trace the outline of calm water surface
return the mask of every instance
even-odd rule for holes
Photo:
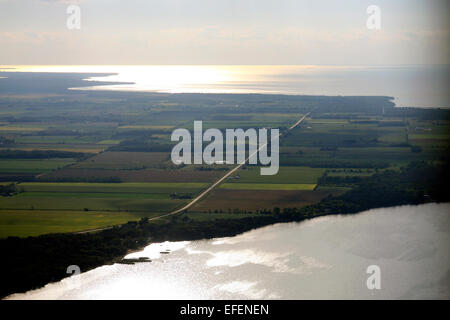
[[[151,92],[165,92],[178,93],[183,92],[206,93],[253,93],[276,94],[325,95],[339,95],[388,96],[393,97],[397,106],[432,107],[439,107],[450,108],[450,65],[388,66],[252,66],[191,66],[161,65],[159,66],[2,66],[0,70],[9,71],[61,72],[114,73],[113,75],[90,78],[86,81],[129,82],[133,84],[115,84],[99,86],[83,87],[82,90],[146,91]]]
[[[117,264],[101,267],[27,293],[9,296],[13,299],[331,299],[450,299],[450,263],[449,259],[450,237],[450,204],[428,204],[417,206],[406,206],[372,210],[355,215],[323,217],[300,223],[279,224],[258,229],[233,237],[191,242],[168,242],[151,244],[142,251],[130,254],[128,258],[149,257],[153,262],[130,265]],[[366,284],[367,276],[366,270],[369,265],[378,265],[381,269],[381,290],[369,290]],[[171,252],[161,255],[162,250]]]

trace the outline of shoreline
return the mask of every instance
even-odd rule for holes
[[[431,202],[411,205],[411,204],[396,205],[392,206],[374,208],[358,212],[352,213],[330,214],[318,214],[313,217],[309,217],[298,221],[284,221],[272,223],[247,230],[232,235],[221,237],[211,237],[194,240],[165,240],[164,242],[196,241],[220,239],[238,236],[244,233],[268,227],[284,224],[298,224],[319,218],[322,218],[328,216],[333,216],[342,217],[351,215],[368,214],[371,210],[390,209],[414,206],[420,206],[430,204],[450,204],[450,200],[449,202]],[[137,249],[128,250],[126,254],[122,256],[114,258],[114,259],[104,264],[83,272],[84,273],[92,271],[96,269],[120,263],[124,261],[124,257],[132,253],[142,252],[149,245],[162,243],[164,243],[155,241],[157,242],[150,242]],[[8,295],[1,298],[1,300],[11,300],[15,295],[22,294],[36,290],[42,289],[48,285],[54,284],[59,282],[64,279],[61,280],[50,282],[39,288],[34,288],[24,292],[16,292]],[[141,263],[149,263],[153,261],[147,257],[139,258],[128,258],[133,262],[130,264]]]
[[[77,234],[52,234],[25,238],[11,237],[0,240],[0,248],[5,256],[10,257],[1,265],[2,285],[0,296],[4,298],[14,293],[21,293],[42,287],[49,283],[56,282],[67,277],[66,268],[70,265],[77,265],[85,272],[101,266],[117,262],[129,253],[138,251],[152,243],[167,241],[189,241],[234,236],[250,230],[278,223],[296,222],[328,215],[344,215],[355,214],[371,209],[404,205],[414,205],[433,202],[450,202],[450,196],[444,191],[449,175],[449,168],[425,163],[412,164],[401,172],[385,171],[363,181],[356,188],[336,197],[329,197],[317,203],[299,208],[286,208],[257,216],[234,219],[194,220],[182,215],[175,215],[159,224],[150,223],[148,218],[144,218],[105,230],[93,233]],[[425,182],[419,178],[427,175],[430,179]]]
[[[222,70],[230,70],[235,73],[242,68],[247,71],[241,76],[248,81],[252,81],[258,84],[259,89],[238,85],[223,79],[208,86],[207,78],[202,85],[195,83],[181,82],[174,85],[170,83],[166,84],[156,85],[152,82],[143,82],[127,69],[131,68],[132,72],[153,74],[151,68],[162,66],[147,65],[115,66],[100,65],[44,66],[35,65],[21,66],[5,66],[0,72],[19,73],[75,74],[91,74],[79,79],[81,83],[64,87],[66,93],[89,93],[98,92],[102,93],[157,94],[202,94],[258,95],[305,96],[316,96],[337,97],[341,96],[382,97],[386,98],[398,108],[437,109],[443,109],[447,110],[450,108],[448,100],[443,89],[433,94],[422,93],[422,85],[413,82],[414,92],[421,92],[412,97],[402,89],[401,85],[394,83],[389,86],[379,80],[377,74],[381,69],[403,74],[401,79],[397,80],[399,84],[405,79],[410,79],[410,73],[417,68],[440,72],[442,68],[448,69],[448,65],[419,64],[421,65],[403,65],[399,66],[385,65],[291,65],[192,65],[188,66],[178,65],[163,65],[162,68],[170,69],[174,67],[181,70],[181,74],[187,74],[196,68],[211,68],[220,74],[227,73]],[[297,85],[287,85],[283,82],[283,78],[275,80],[284,84],[282,91],[279,86],[270,85],[263,76],[255,76],[248,70],[258,68],[269,68],[265,74],[271,76],[279,74],[284,75],[291,75],[291,73],[309,81],[307,76],[311,70],[328,70],[327,73],[344,81],[345,77],[339,73],[345,70],[352,72],[365,70],[364,79],[381,87],[377,90],[370,90],[348,81],[345,86],[337,88],[331,85],[325,88],[316,86],[311,81],[307,91],[302,90],[303,86],[294,81]],[[438,74],[431,80],[439,84]],[[268,70],[272,68],[279,69],[278,73],[273,70]],[[5,69],[9,67],[15,67],[15,69]],[[440,88],[435,83],[434,88]],[[294,72],[288,68],[295,68]],[[396,90],[391,89],[394,84]]]

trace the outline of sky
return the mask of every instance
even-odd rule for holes
[[[134,65],[182,64],[225,65],[374,65],[449,64],[450,29],[448,20],[449,0],[271,0],[41,0],[0,0],[0,65],[38,64],[43,65],[117,64]],[[381,13],[381,30],[367,29],[366,22],[370,15],[366,11],[369,5],[378,5]],[[67,29],[67,20],[70,15],[66,11],[70,4],[77,4],[81,11],[80,29]]]

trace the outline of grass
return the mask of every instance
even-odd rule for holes
[[[202,221],[218,219],[237,219],[256,216],[261,216],[261,214],[251,213],[218,213],[196,212],[189,212],[184,214],[185,215],[190,218],[197,221]]]
[[[26,192],[20,193],[12,197],[0,197],[0,210],[42,210],[53,211],[57,210],[74,211],[88,210],[99,211],[117,211],[154,212],[168,212],[190,200],[172,199],[170,195],[174,193],[190,194],[194,196],[208,185],[204,183],[37,183],[31,182],[18,184]]]
[[[4,211],[0,210],[0,237],[17,236],[21,237],[30,236],[34,236],[51,233],[72,232],[100,228],[140,219],[143,215],[140,213],[91,211],[87,212],[81,211],[65,211],[27,210],[23,211],[19,210],[12,210]]]
[[[93,199],[97,198],[104,199],[112,198],[129,199],[170,199],[169,193],[133,193],[103,192],[51,192],[25,192],[19,194],[14,197],[17,198],[51,198],[49,199],[58,198],[76,198],[80,199],[87,198]]]
[[[347,124],[349,123],[348,120],[344,120],[326,119],[311,119],[307,121],[309,122],[307,123],[312,124]]]
[[[75,144],[86,143],[86,141],[80,139],[75,136],[22,136],[15,138],[15,142],[22,144],[41,144],[45,143],[62,144]]]
[[[74,159],[47,159],[43,160],[39,159],[0,159],[0,173],[25,173],[36,174],[50,171],[70,164],[75,162]]]
[[[88,144],[83,143],[75,144],[53,143],[55,144],[49,143],[37,143],[33,144],[18,144],[14,146],[14,149],[19,150],[31,151],[32,150],[55,150],[75,152],[92,153],[98,153],[102,151],[107,147],[106,145]]]
[[[255,212],[262,209],[272,209],[275,207],[285,208],[284,207],[298,208],[319,201],[333,192],[324,191],[296,190],[256,190],[234,189],[223,189],[219,188],[211,193],[202,201],[196,204],[187,211],[192,212],[206,212],[218,210],[227,213],[235,213],[236,209],[240,213],[244,213],[250,211]]]
[[[260,184],[252,183],[254,184],[242,183],[226,183],[219,186],[223,189],[246,190],[304,190],[314,190],[317,184],[273,184],[275,183]]]
[[[46,129],[43,127],[22,126],[21,126],[0,126],[0,131],[17,132],[33,132],[42,131]]]
[[[406,136],[405,132],[396,132],[398,133],[394,133],[381,136],[379,139],[380,142],[393,143],[406,143]]]
[[[213,120],[203,121],[203,129],[216,128],[220,129],[243,128],[257,128],[270,127],[277,128],[282,125],[286,126],[291,125],[296,122],[290,118],[280,122],[280,120],[274,119],[269,119],[254,121],[228,121],[230,120],[219,121]],[[184,127],[189,130],[193,129],[193,123],[189,123]]]
[[[92,181],[96,179],[103,179],[116,178],[123,182],[166,183],[212,182],[217,180],[224,172],[212,171],[199,171],[172,169],[151,168],[147,169],[132,170],[128,169],[124,170],[108,169],[95,169],[75,168],[70,167],[49,173],[41,178],[47,181],[60,181],[64,179],[67,181],[72,181],[69,179],[85,179],[88,181]]]
[[[119,194],[114,198],[103,197],[99,193],[96,198],[74,197],[53,197],[49,196],[29,197],[20,196],[10,197],[4,197],[0,199],[0,211],[11,210],[24,210],[31,211],[36,210],[59,211],[84,211],[85,209],[91,211],[123,211],[146,212],[150,213],[159,212],[169,212],[189,200],[165,199],[157,199],[151,197],[143,198],[135,198],[129,197],[121,198]]]
[[[430,159],[437,156],[431,152],[412,153],[410,147],[397,147],[380,146],[376,147],[340,147],[336,150],[330,151],[315,147],[301,147],[303,154],[289,153],[280,154],[280,162],[283,166],[288,165],[292,166],[318,165],[326,167],[334,166],[349,167],[355,167],[360,166],[369,168],[371,164],[382,164],[387,163],[393,165],[410,161]]]
[[[367,177],[372,175],[376,172],[373,170],[364,170],[347,168],[345,169],[330,169],[328,172],[328,176],[332,176],[345,177],[347,176],[352,177],[358,176],[363,177]]]
[[[18,184],[26,191],[12,197],[0,197],[0,237],[15,236],[27,236],[58,232],[73,232],[119,224],[138,219],[144,216],[150,217],[160,213],[170,212],[188,202],[189,200],[170,199],[170,194],[175,192],[196,194],[209,184],[203,183],[41,183],[32,182]]]
[[[160,166],[163,162],[169,158],[169,153],[165,152],[104,152],[77,164],[71,167],[73,168],[94,169],[114,169],[118,170],[122,169],[139,169],[156,167]]]
[[[166,125],[125,125],[127,126],[123,126],[117,127],[120,129],[170,129],[174,128],[174,126]]]
[[[334,195],[338,195],[346,192],[347,191],[351,190],[351,188],[350,187],[332,186],[318,186],[316,190],[317,191],[322,192],[326,192]]]
[[[235,175],[240,177],[238,179],[229,179],[228,182],[241,184],[242,183],[257,183],[284,184],[315,184],[325,171],[325,169],[321,168],[299,167],[294,167],[282,166],[277,174],[272,176],[264,176],[260,175],[260,171],[259,167],[249,167],[245,170],[241,170]]]
[[[54,182],[56,183],[38,182],[31,182],[27,183],[21,183],[20,186],[23,187],[26,192],[50,192],[89,193],[160,193],[183,192],[197,192],[209,185],[206,183],[198,183],[194,182],[188,183],[140,183],[136,182],[124,183],[63,183]]]
[[[121,141],[122,140],[107,139],[105,140],[103,140],[96,143],[99,144],[104,145],[102,144],[109,145],[116,145],[120,143]]]
[[[435,140],[448,140],[450,139],[450,135],[449,134],[429,133],[413,133],[408,135],[409,139],[416,140],[426,139]]]
[[[32,236],[42,234],[58,232],[72,232],[120,224],[139,219],[144,216],[151,217],[161,213],[169,212],[185,204],[188,200],[169,199],[168,194],[136,193],[79,193],[57,192],[25,192],[13,197],[0,197],[0,237],[15,236]]]
[[[277,207],[299,207],[319,201],[330,194],[339,194],[349,189],[316,186],[319,179],[327,169],[330,176],[363,176],[372,174],[374,170],[358,172],[357,167],[371,168],[374,164],[403,165],[412,160],[440,159],[442,153],[448,151],[450,122],[444,121],[423,121],[339,110],[322,104],[321,99],[267,96],[152,95],[134,100],[130,94],[124,103],[122,98],[81,97],[64,100],[57,98],[35,98],[24,101],[11,99],[5,106],[14,104],[14,111],[2,110],[0,114],[10,115],[14,113],[26,115],[27,121],[21,121],[19,116],[12,122],[4,116],[0,125],[0,135],[13,142],[14,149],[31,150],[64,150],[100,154],[67,167],[74,160],[0,160],[0,172],[5,180],[13,180],[15,173],[34,174],[43,173],[38,179],[78,179],[83,180],[117,178],[123,183],[18,183],[26,191],[13,197],[0,197],[0,236],[13,235],[27,236],[53,232],[70,232],[117,224],[171,210],[189,201],[171,199],[171,193],[196,195],[226,172],[217,170],[201,171],[192,166],[172,168],[169,152],[109,152],[104,150],[125,140],[132,140],[164,144],[169,143],[171,130],[177,127],[192,128],[194,120],[203,119],[203,128],[235,128],[288,127],[314,106],[318,106],[306,122],[280,139],[280,160],[283,165],[276,176],[260,176],[260,167],[248,165],[190,209],[188,216],[194,219],[233,219],[256,214],[256,210]],[[375,123],[354,123],[358,120],[406,121],[404,127],[382,127]],[[412,153],[410,147],[392,147],[406,142],[422,146],[422,153]],[[208,214],[218,209],[223,210],[223,214]],[[408,126],[409,141],[405,140]],[[2,149],[13,148],[5,144]],[[339,98],[341,104],[346,98]],[[320,165],[324,168],[310,168]]]

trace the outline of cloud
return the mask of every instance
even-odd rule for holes
[[[443,26],[420,20],[420,26],[414,18],[418,12],[411,12],[411,16],[395,11],[383,16],[386,20],[380,31],[367,30],[365,26],[365,9],[360,12],[349,4],[348,9],[354,19],[349,23],[342,23],[342,13],[319,12],[323,4],[313,10],[306,19],[292,19],[293,13],[286,17],[271,6],[271,12],[263,11],[267,4],[262,0],[262,5],[255,6],[253,15],[244,5],[234,8],[238,17],[232,17],[229,12],[217,13],[223,4],[209,4],[206,9],[201,7],[200,0],[187,8],[189,1],[110,1],[56,0],[14,1],[0,2],[0,13],[12,12],[1,19],[0,40],[2,44],[0,55],[1,63],[20,64],[25,62],[33,64],[52,64],[57,62],[64,64],[280,64],[410,64],[449,63],[450,31]],[[67,14],[63,6],[83,2],[81,30],[68,30],[66,26]],[[403,20],[397,23],[395,18],[403,16]],[[217,17],[211,19],[211,12],[216,13]]]

